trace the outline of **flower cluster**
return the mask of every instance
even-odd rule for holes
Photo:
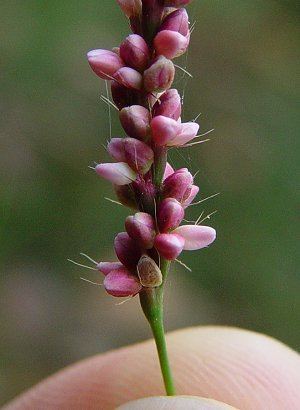
[[[119,119],[127,136],[122,138],[112,138],[106,149],[115,162],[98,164],[95,168],[96,173],[114,184],[116,193],[121,203],[135,210],[135,214],[127,217],[125,221],[125,232],[118,233],[114,242],[114,248],[119,262],[100,262],[96,268],[105,275],[104,285],[107,292],[116,297],[134,296],[145,288],[158,287],[164,282],[160,267],[161,259],[170,261],[175,260],[183,250],[194,250],[206,247],[214,241],[216,234],[214,228],[197,225],[180,225],[184,218],[185,210],[192,202],[200,189],[193,183],[193,175],[185,168],[174,170],[167,162],[167,154],[169,147],[182,147],[197,136],[199,125],[194,122],[181,122],[181,99],[177,90],[171,88],[174,79],[175,69],[172,59],[181,55],[186,51],[190,38],[188,15],[184,7],[190,0],[116,0],[129,20],[133,32],[117,47],[111,51],[99,49],[90,51],[87,55],[88,61],[93,70],[100,78],[110,81],[112,98],[119,111]]]

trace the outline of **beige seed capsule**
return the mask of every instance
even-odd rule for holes
[[[162,283],[162,274],[160,269],[153,259],[151,258],[147,255],[142,255],[137,265],[137,270],[140,281],[141,284],[145,287],[157,287],[161,285]]]

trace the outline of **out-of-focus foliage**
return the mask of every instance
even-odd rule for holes
[[[88,169],[88,164],[108,158],[103,145],[109,137],[108,109],[100,100],[100,94],[105,92],[105,85],[90,71],[85,58],[86,51],[97,47],[110,48],[118,44],[128,31],[127,23],[114,1],[81,1],[4,0],[1,4],[2,113],[0,163],[1,175],[1,281],[0,294],[2,403],[60,367],[86,356],[151,336],[136,300],[120,306],[100,288],[81,281],[80,276],[101,282],[102,278],[97,273],[83,270],[68,263],[67,257],[80,260],[79,251],[85,252],[97,259],[113,259],[112,244],[114,235],[123,229],[122,222],[129,211],[106,201],[104,197],[113,197],[110,185],[101,180]],[[296,205],[298,129],[296,60],[298,47],[296,26],[299,9],[296,1],[236,1],[195,1],[189,10],[191,22],[195,24],[189,56],[177,61],[194,75],[192,80],[178,71],[177,85],[184,94],[184,120],[190,120],[201,112],[200,121],[203,132],[215,127],[210,142],[185,151],[171,151],[172,162],[177,166],[188,165],[197,175],[196,179],[201,189],[201,198],[216,192],[222,195],[189,210],[189,219],[195,219],[203,210],[206,214],[216,209],[218,213],[209,221],[218,231],[218,240],[210,249],[184,255],[183,260],[194,270],[191,274],[178,265],[168,281],[166,300],[166,321],[169,329],[190,325],[213,323],[240,326],[268,333],[296,348],[300,338],[299,307],[300,284],[296,269],[298,223]],[[112,135],[122,135],[116,113],[112,111]]]

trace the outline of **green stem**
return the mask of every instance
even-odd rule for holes
[[[143,311],[151,327],[155,341],[159,358],[161,370],[167,395],[170,396],[175,395],[175,388],[168,357],[163,322],[163,284],[157,288],[149,288],[140,293],[140,300]],[[170,262],[162,259],[161,264],[161,269],[164,281],[168,273]]]

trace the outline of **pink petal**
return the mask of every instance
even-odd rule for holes
[[[137,178],[137,174],[124,162],[119,162],[117,163],[108,163],[98,164],[95,168],[96,173],[101,176],[105,179],[117,185],[124,185],[132,183]]]
[[[195,185],[192,185],[190,193],[187,199],[185,199],[182,203],[182,205],[184,209],[188,207],[192,202],[198,193],[199,191],[199,187]]]
[[[151,125],[152,137],[155,143],[160,146],[168,145],[169,141],[174,139],[180,130],[180,124],[173,119],[160,115],[153,118],[150,125]]]
[[[184,36],[177,32],[169,30],[164,30],[159,32],[156,36],[154,40],[154,46],[157,53],[166,57],[167,58],[172,59],[181,55],[185,52],[188,46],[189,42],[189,35]]]
[[[167,179],[166,178],[174,173],[174,170],[172,166],[167,162],[166,165],[164,173],[163,180]]]
[[[177,228],[172,232],[181,236],[185,239],[184,250],[195,250],[203,248],[208,246],[214,241],[216,237],[216,233],[215,229],[207,226],[189,225],[185,225]]]
[[[133,296],[137,294],[142,288],[142,286],[138,280],[138,278],[132,275],[128,270],[124,268],[125,269],[119,269],[111,272],[106,275],[103,284],[107,292],[113,296],[118,297],[124,297]]]
[[[188,122],[186,123],[182,123],[180,129],[179,133],[171,140],[169,141],[167,145],[170,146],[181,146],[192,140],[197,135],[199,128],[199,124],[198,124],[194,122]]]
[[[158,234],[155,238],[154,245],[157,250],[165,259],[169,260],[173,260],[177,258],[182,251],[184,247],[184,242],[185,242],[183,237],[175,233],[160,233],[162,234]]]
[[[99,262],[96,267],[99,271],[105,275],[106,275],[112,271],[120,268],[124,268],[123,264],[120,262]]]

